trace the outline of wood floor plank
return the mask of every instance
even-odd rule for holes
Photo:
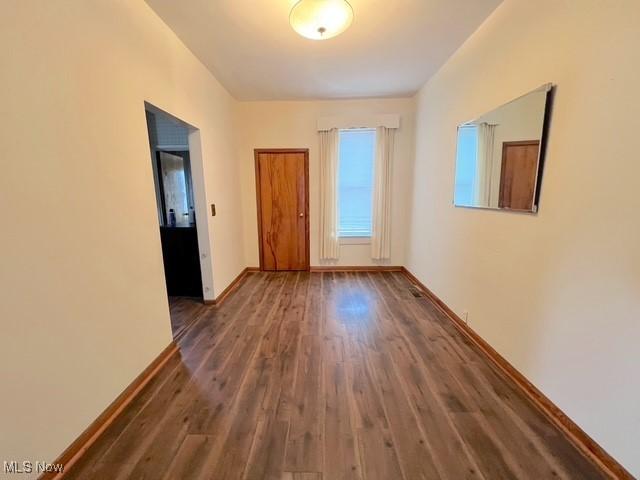
[[[428,444],[436,439],[429,440],[418,426],[418,422],[410,403],[393,366],[390,357],[384,354],[371,353],[370,357],[376,381],[380,388],[383,403],[389,423],[389,428],[394,440],[395,450],[399,459],[405,478],[410,479],[437,479],[441,478],[436,465],[436,459],[432,457]]]
[[[281,335],[283,334],[284,326],[288,321],[301,321],[304,314],[304,310],[306,302],[306,286],[304,280],[300,281],[300,273],[296,273],[288,276],[278,300],[272,321],[264,325],[264,332],[261,343],[259,356],[271,358],[277,356]]]
[[[323,334],[328,335],[335,335],[344,337],[346,333],[342,320],[342,316],[339,311],[340,307],[340,298],[344,292],[338,287],[338,279],[335,273],[331,272],[328,272],[317,275],[321,280],[321,288],[318,294],[322,295],[321,309],[322,313]],[[314,295],[317,292],[313,291]]]
[[[322,480],[323,476],[321,472],[284,472],[280,480]]]
[[[250,365],[248,361],[253,355],[261,341],[262,327],[248,324],[255,318],[267,318],[274,309],[272,298],[277,296],[283,287],[285,277],[280,275],[271,275],[264,288],[265,292],[249,302],[246,312],[230,328],[227,342],[219,342],[212,350],[203,369],[196,371],[194,382],[201,393],[191,408],[192,413],[189,425],[189,433],[216,434],[232,408],[239,388]]]
[[[361,479],[361,469],[356,442],[356,438],[349,401],[349,389],[345,366],[344,362],[327,360],[324,371],[325,411],[325,422],[324,426],[325,436],[325,451],[323,472],[327,478],[338,480]],[[335,356],[331,357],[335,360]]]
[[[299,358],[298,354],[301,336],[301,331],[306,307],[308,287],[308,276],[301,272],[289,276],[289,280],[285,284],[279,296],[274,298],[277,307],[263,327],[264,332],[257,355],[257,359],[270,358],[274,359],[272,372],[262,402],[261,409],[262,415],[266,416],[267,425],[271,425],[269,415],[275,415],[288,425],[293,397],[296,370]]]
[[[174,338],[179,337],[189,328],[199,320],[200,316],[206,314],[208,307],[199,299],[187,297],[169,297],[169,304],[172,330]]]
[[[278,419],[288,421],[291,415],[291,409],[295,407],[294,402],[294,395],[295,381],[300,358],[299,354],[302,335],[302,327],[301,322],[297,321],[286,322],[283,330],[283,334],[280,339],[278,354],[276,361],[276,369],[275,376],[270,389],[265,398],[265,410],[275,408]]]
[[[114,464],[102,462],[98,462],[88,471],[80,470],[81,474],[74,478],[84,479],[88,478],[92,480],[123,480],[133,478],[131,473],[135,465],[130,463],[120,462]]]
[[[304,316],[301,318],[303,335],[321,335],[323,328],[323,320],[322,316],[323,298],[322,293],[323,291],[322,278],[320,274],[311,274],[308,272],[302,272],[300,279],[301,285],[300,290],[305,296]]]
[[[442,477],[453,480],[460,479],[472,479],[483,478],[468,448],[464,443],[446,409],[432,390],[423,370],[419,363],[412,361],[410,354],[404,351],[406,347],[401,343],[396,346],[392,356],[401,374],[401,380],[406,386],[408,398],[412,405],[427,440],[427,445],[432,457],[440,466],[439,470]]]
[[[478,408],[473,398],[470,397],[464,388],[450,371],[449,358],[438,355],[438,336],[426,334],[407,309],[404,303],[398,299],[384,281],[381,275],[373,275],[374,285],[385,299],[385,304],[398,329],[410,342],[414,346],[413,350],[422,360],[422,364],[433,379],[433,385],[435,390],[445,403],[450,412],[465,412],[476,411]]]
[[[273,372],[274,358],[257,358],[246,378],[243,387],[233,408],[230,412],[230,419],[228,431],[224,439],[223,445],[232,445],[234,448],[225,448],[223,454],[217,455],[217,462],[213,463],[211,478],[217,480],[233,480],[242,477],[245,468],[249,460],[250,453],[261,417],[261,408],[263,399]],[[216,433],[221,439],[224,435],[221,430]]]
[[[321,354],[322,350],[322,339],[316,335],[307,335],[302,337],[299,362],[295,384],[293,407],[291,411],[289,432],[286,451],[284,467],[286,471],[298,472],[321,471],[324,453],[323,430],[323,390],[322,371],[323,363]]]
[[[426,437],[426,443],[433,459],[439,466],[441,476],[452,479],[481,478],[482,476],[469,450],[458,433],[450,416],[449,402],[439,396],[434,385],[437,380],[429,371],[419,354],[415,353],[415,338],[402,334],[402,327],[396,324],[386,300],[381,296],[381,303],[386,307],[378,310],[381,322],[391,325],[395,324],[401,334],[392,338],[388,352],[397,368],[400,381],[404,386],[409,400]],[[376,282],[380,281],[382,275],[376,274],[361,279],[370,282],[371,288],[383,294]],[[428,336],[429,342],[425,343],[420,340],[417,348],[430,348],[429,344],[436,339]],[[414,296],[409,293],[403,297],[401,292],[396,292],[398,297],[409,301]]]
[[[453,416],[457,429],[461,434],[464,440],[470,447],[474,454],[474,458],[478,464],[485,478],[493,480],[498,479],[541,478],[534,475],[529,476],[527,472],[519,471],[519,469],[508,461],[505,455],[506,451],[504,445],[496,443],[495,438],[492,438],[485,429],[480,417],[482,414],[476,413],[456,412]]]
[[[187,435],[168,468],[163,480],[185,479],[198,480],[205,477],[202,471],[206,461],[208,452],[214,440],[212,435],[191,435]]]
[[[278,420],[274,415],[270,415],[261,419],[258,424],[254,441],[244,476],[244,480],[281,480],[285,452],[286,442],[289,426],[288,422]]]
[[[522,479],[563,478],[598,479],[605,478],[523,395],[460,334],[437,306],[417,292],[403,275],[395,272],[263,272],[249,273],[221,306],[205,306],[188,299],[171,299],[172,320],[180,350],[111,425],[68,474],[68,479],[231,479],[306,480]]]
[[[323,358],[327,363],[343,362],[345,357],[344,350],[344,344],[343,340],[341,336],[331,335],[325,335],[323,339]]]
[[[354,416],[354,424],[356,428],[359,454],[364,479],[386,479],[393,478],[409,480],[402,473],[397,455],[389,429],[389,425],[378,389],[365,358],[353,358],[348,363],[350,368],[349,375]]]

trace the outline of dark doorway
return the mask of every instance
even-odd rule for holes
[[[147,122],[153,167],[161,242],[167,292],[170,297],[195,297],[202,298],[203,293],[193,188],[188,140],[189,127],[173,118],[160,112],[147,110]]]

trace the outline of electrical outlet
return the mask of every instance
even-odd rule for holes
[[[462,315],[462,318],[466,325],[467,324],[469,323],[468,318],[468,311],[465,310]]]

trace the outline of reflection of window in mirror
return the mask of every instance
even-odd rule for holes
[[[458,145],[456,169],[455,196],[455,203],[458,205],[469,206],[473,205],[474,183],[476,172],[477,136],[477,127],[474,125],[464,125],[459,128],[458,135]]]

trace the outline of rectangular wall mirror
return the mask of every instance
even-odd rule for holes
[[[496,209],[532,213],[537,213],[540,182],[543,162],[547,113],[550,101],[551,84],[547,84],[458,127],[454,197],[454,206]]]

